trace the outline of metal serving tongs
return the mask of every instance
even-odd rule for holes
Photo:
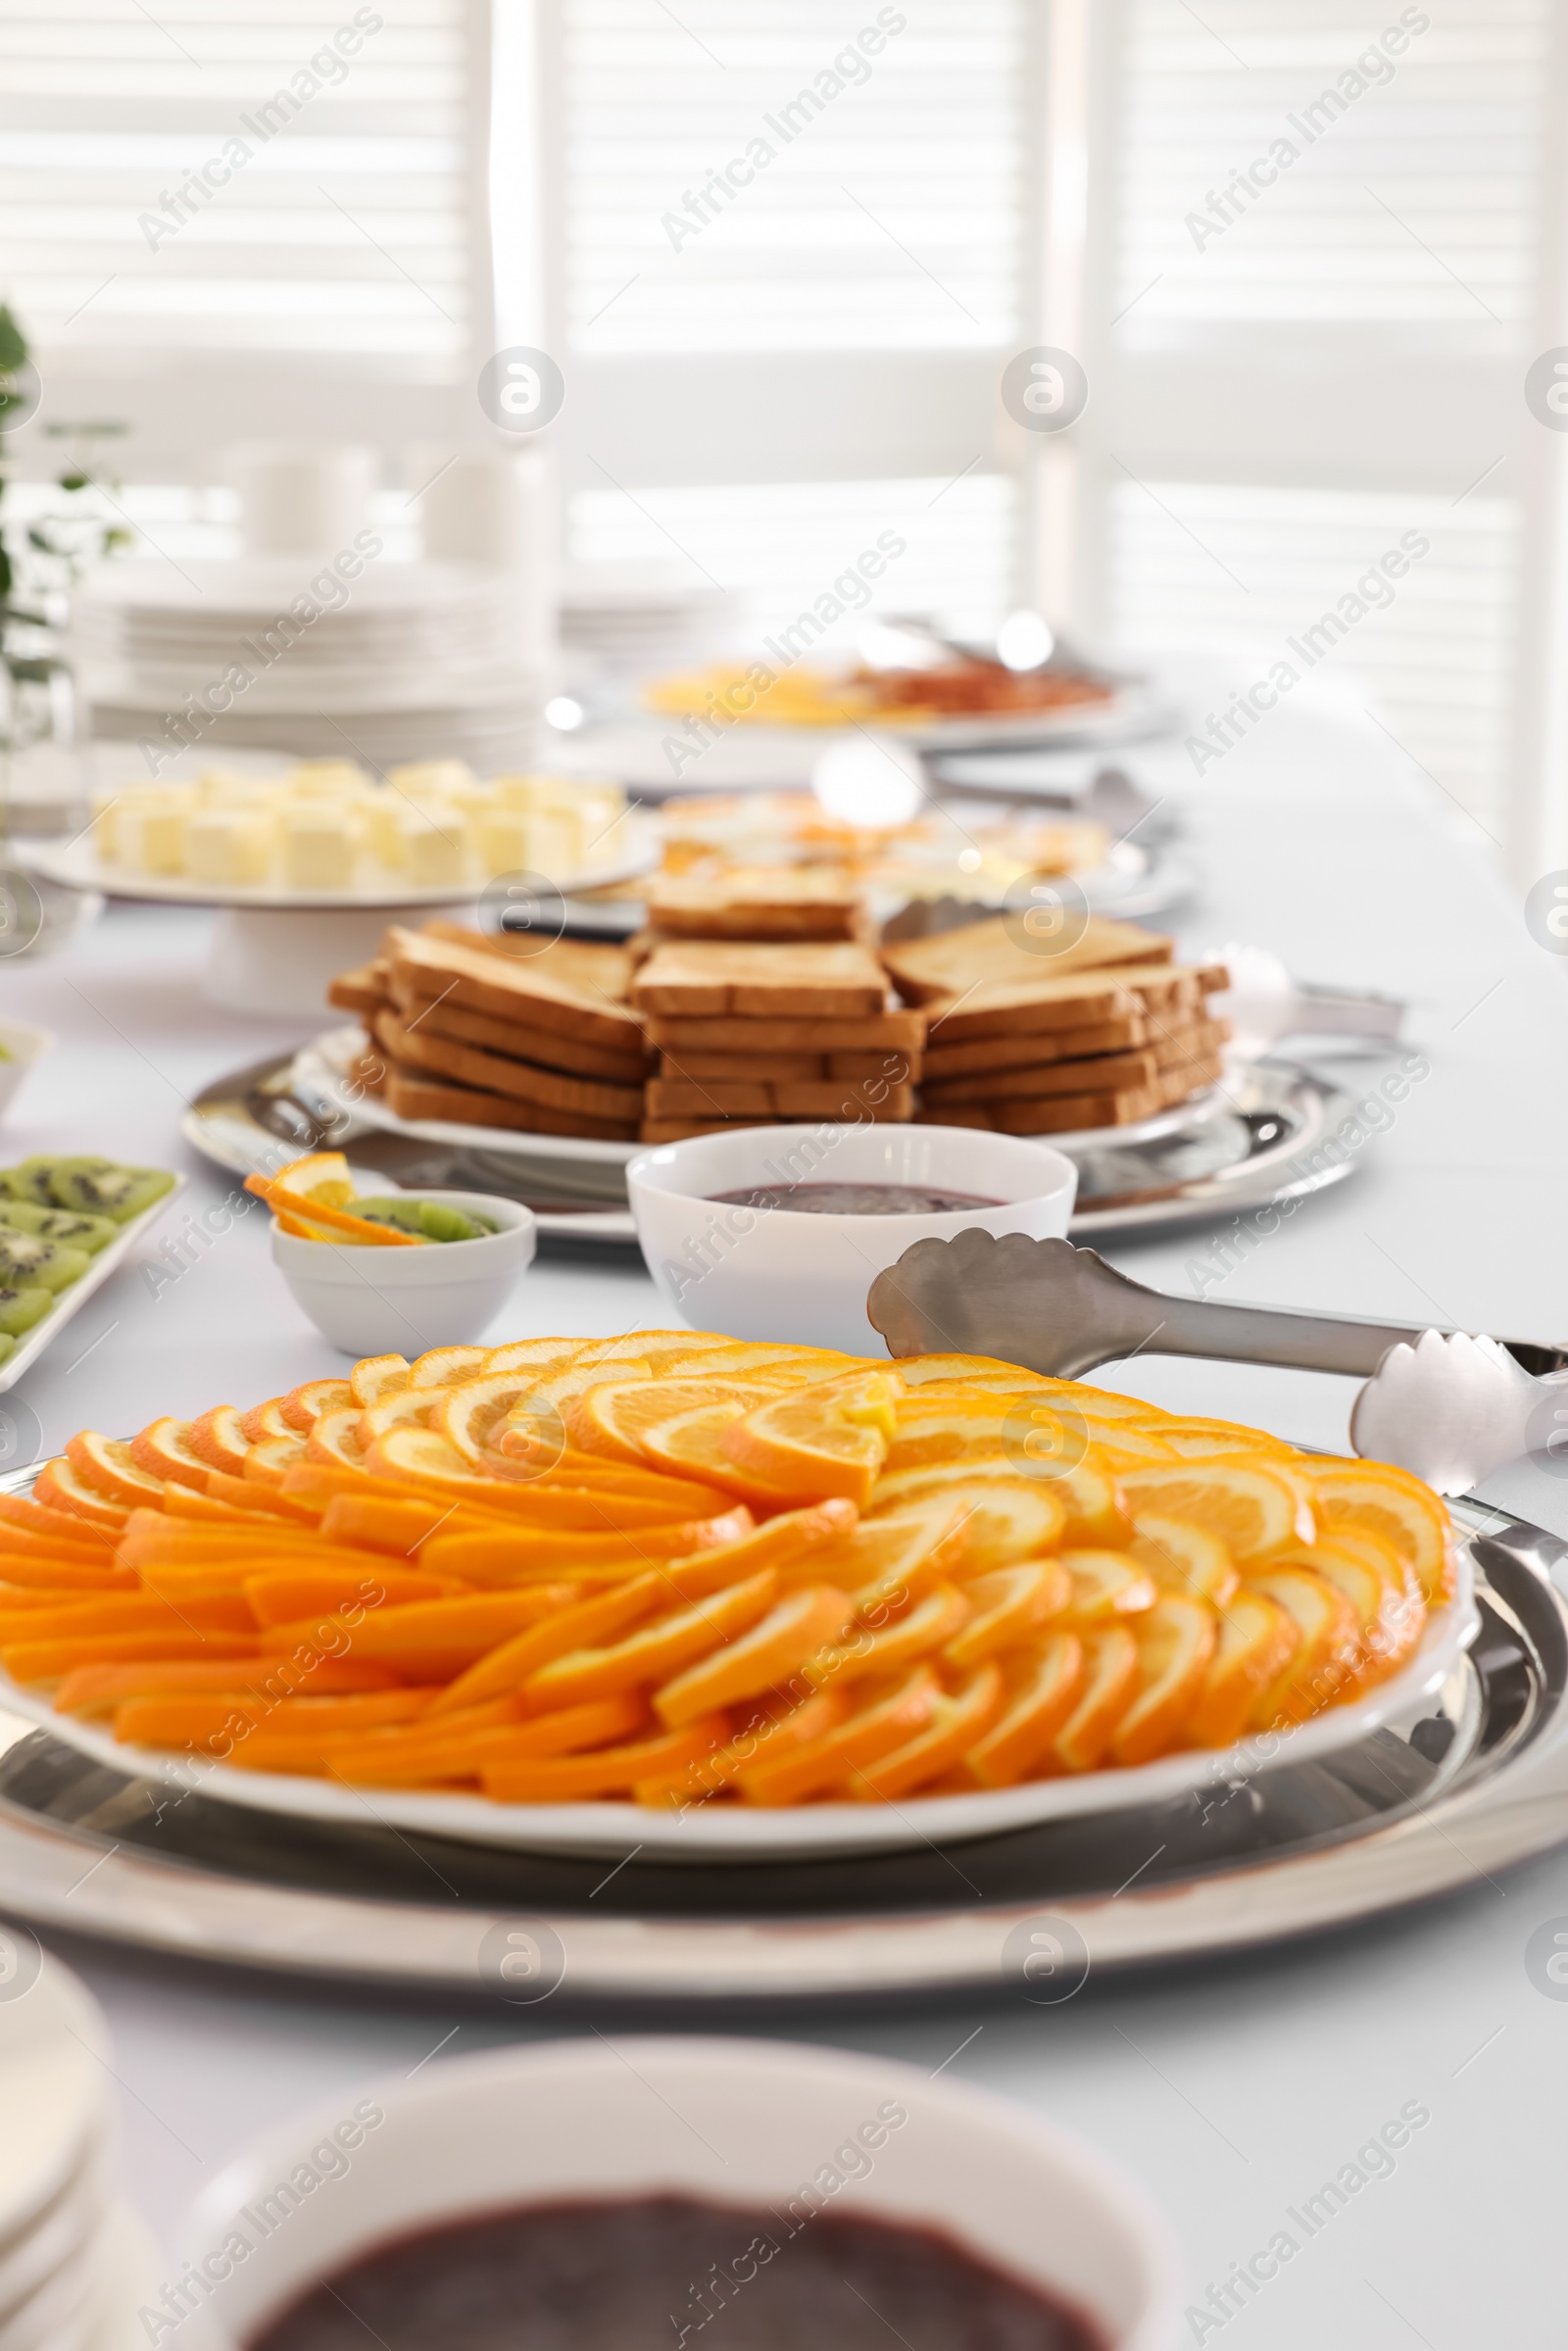
[[[1350,1420],[1356,1452],[1402,1465],[1446,1494],[1466,1492],[1506,1461],[1568,1445],[1568,1348],[1264,1307],[1227,1305],[1155,1292],[1116,1271],[1092,1249],[1017,1234],[996,1237],[975,1228],[948,1241],[922,1239],[871,1284],[866,1312],[896,1357],[935,1351],[984,1354],[1048,1375],[1078,1379],[1102,1364],[1142,1352],[1249,1362],[1366,1377]]]

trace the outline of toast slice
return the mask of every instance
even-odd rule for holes
[[[629,1123],[598,1121],[449,1083],[439,1083],[418,1072],[393,1066],[388,1072],[381,1098],[394,1114],[411,1122],[442,1122],[604,1141],[636,1142],[637,1126]]]
[[[896,1010],[861,1019],[758,1019],[734,1017],[681,1018],[649,1013],[646,1026],[650,1044],[677,1056],[694,1051],[746,1055],[754,1068],[758,1054],[794,1053],[822,1053],[878,1050],[912,1053],[924,1045],[928,1021],[923,1011]]]
[[[1173,940],[1133,925],[1089,915],[1081,936],[1052,954],[1038,952],[1024,939],[1018,916],[1006,915],[983,920],[920,940],[882,947],[882,960],[906,1000],[918,1004],[957,996],[976,984],[1024,984],[1047,975],[1057,978],[1103,967],[1169,962],[1175,950]]]
[[[887,982],[874,955],[858,943],[754,944],[685,941],[659,946],[638,971],[632,987],[632,1003],[650,1014],[711,1018],[727,1016],[781,1020],[821,1019],[840,1021],[874,1017],[885,1009],[888,1000]]]
[[[858,935],[862,913],[862,893],[849,876],[831,867],[764,867],[739,868],[709,881],[689,876],[662,877],[649,887],[647,901],[650,925],[661,938],[789,942],[850,940]]]
[[[565,982],[619,1003],[627,1001],[635,959],[625,945],[559,938],[542,950],[538,940],[524,933],[487,933],[433,920],[422,927],[424,937],[523,962],[535,960],[543,954],[549,956],[551,972]]]
[[[374,1015],[374,1038],[397,1064],[424,1072],[442,1082],[452,1082],[492,1093],[563,1115],[576,1115],[611,1124],[634,1125],[643,1112],[643,1088],[571,1078],[560,1073],[405,1026],[388,1010]]]
[[[452,998],[424,998],[406,992],[372,1008],[390,1008],[405,1026],[429,1034],[577,1075],[640,1085],[652,1058],[638,1036],[629,1037],[625,1047],[612,1048],[563,1036],[544,1028],[521,1025],[460,1007]]]
[[[575,953],[561,958],[559,949],[582,944],[562,941],[527,957],[482,950],[431,935],[396,927],[388,932],[385,946],[398,998],[438,998],[459,1007],[631,1053],[637,1049],[642,1028],[635,1013],[608,994],[588,975]]]

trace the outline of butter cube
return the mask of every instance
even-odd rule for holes
[[[358,842],[356,825],[345,816],[323,809],[318,815],[296,808],[286,811],[282,829],[284,880],[288,887],[302,890],[349,887],[353,880]]]
[[[406,811],[400,825],[406,871],[411,883],[432,886],[462,883],[468,875],[471,848],[468,826],[459,811],[450,808],[428,813],[415,809]]]
[[[273,827],[269,815],[258,811],[204,809],[195,812],[186,823],[185,867],[190,879],[227,885],[260,883],[268,877],[272,858]]]
[[[480,857],[486,874],[491,877],[513,872],[529,872],[535,870],[532,853],[532,820],[525,811],[513,808],[494,809],[479,819],[477,829]]]
[[[418,800],[466,791],[474,787],[476,780],[466,762],[460,759],[448,759],[405,763],[388,771],[387,782],[392,789]]]
[[[117,814],[116,832],[120,862],[131,869],[148,875],[174,876],[183,873],[187,817],[184,802],[165,801],[122,806]]]
[[[285,787],[291,796],[316,798],[322,797],[355,796],[367,788],[368,778],[357,762],[342,758],[297,762],[285,779]]]

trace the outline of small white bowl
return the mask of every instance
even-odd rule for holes
[[[30,1071],[54,1047],[57,1039],[51,1030],[29,1023],[8,1018],[0,1021],[0,1045],[7,1057],[0,1060],[0,1117],[5,1113]]]
[[[252,2341],[308,2289],[379,2244],[460,2220],[533,2205],[684,2195],[752,2215],[768,2207],[778,2229],[792,2233],[817,2210],[938,2229],[989,2265],[1042,2289],[1097,2325],[1109,2351],[1171,2351],[1179,2326],[1180,2264],[1168,2226],[1138,2189],[1083,2142],[997,2095],[891,2061],[802,2044],[675,2035],[566,2041],[451,2060],[334,2098],[251,2141],[198,2196],[184,2238],[185,2274],[215,2282],[179,2332],[187,2351],[228,2351]]]
[[[337,1245],[302,1239],[272,1224],[271,1251],[298,1304],[334,1347],[357,1357],[392,1352],[413,1356],[433,1347],[477,1340],[495,1319],[535,1255],[537,1228],[533,1211],[514,1200],[469,1192],[415,1188],[408,1196],[453,1206],[493,1221],[498,1231],[479,1239],[413,1248]]]
[[[1024,1233],[1035,1239],[1065,1237],[1075,1199],[1078,1170],[1064,1154],[1040,1142],[975,1130],[926,1125],[866,1124],[751,1128],[660,1146],[633,1158],[626,1171],[630,1201],[648,1268],[670,1305],[693,1326],[747,1339],[789,1341],[863,1353],[885,1351],[865,1313],[866,1296],[873,1279],[918,1241],[978,1228],[994,1235]],[[925,1185],[989,1197],[1000,1205],[939,1214],[826,1214],[719,1204],[712,1195],[790,1181]]]

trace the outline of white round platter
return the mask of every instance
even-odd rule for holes
[[[366,1032],[356,1025],[324,1032],[299,1053],[294,1063],[296,1082],[338,1113],[341,1118],[417,1140],[495,1151],[522,1153],[531,1159],[625,1166],[644,1146],[639,1143],[607,1141],[444,1121],[408,1121],[400,1118],[374,1097],[361,1092],[348,1076],[349,1065],[367,1052]]]
[[[48,879],[75,889],[135,900],[256,910],[319,911],[444,907],[482,901],[487,885],[479,878],[424,885],[412,884],[389,871],[361,888],[299,891],[272,884],[219,885],[177,876],[146,875],[102,860],[89,835],[68,845],[28,844],[26,863]],[[614,857],[594,870],[551,881],[562,897],[636,879],[656,866],[662,850],[656,822],[633,810],[616,827],[621,837]]]
[[[1328,1709],[1293,1731],[1250,1739],[1223,1751],[1184,1751],[1137,1768],[1092,1772],[972,1794],[913,1797],[899,1803],[836,1803],[771,1809],[697,1801],[683,1814],[619,1802],[508,1806],[473,1794],[425,1794],[248,1771],[124,1743],[52,1708],[48,1700],[0,1677],[0,1703],[105,1766],[249,1809],[355,1828],[377,1825],[509,1850],[624,1858],[629,1853],[696,1861],[743,1861],[888,1852],[983,1837],[1046,1823],[1118,1811],[1321,1759],[1359,1740],[1441,1689],[1479,1630],[1472,1560],[1463,1527],[1456,1527],[1459,1567],[1454,1598],[1429,1617],[1419,1647],[1403,1670],[1353,1703]]]

